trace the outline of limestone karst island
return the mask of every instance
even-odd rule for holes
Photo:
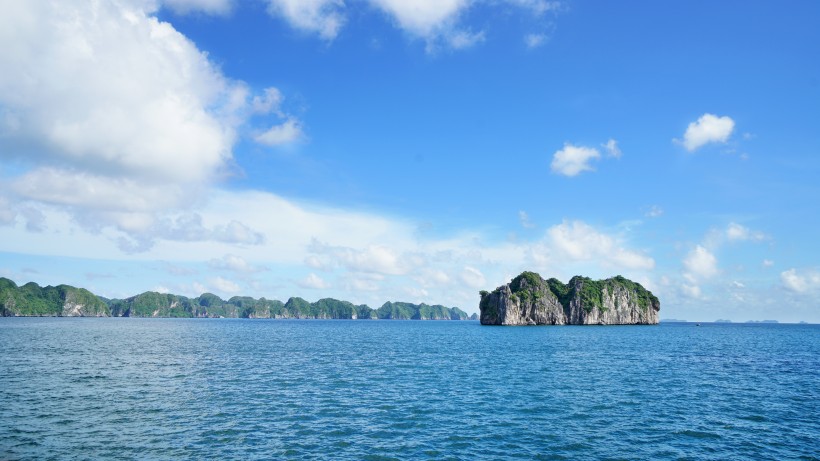
[[[640,284],[620,276],[596,281],[580,276],[573,277],[567,285],[554,278],[546,280],[534,272],[523,272],[509,283],[497,288],[493,292],[481,291],[480,319],[481,325],[608,325],[631,324],[658,324],[660,305],[658,298]]]

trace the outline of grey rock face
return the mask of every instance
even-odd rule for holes
[[[595,325],[638,324],[658,324],[660,304],[657,298],[639,284],[619,276],[609,279],[596,281],[580,276],[575,277],[566,285],[555,279],[545,280],[535,273],[524,272],[509,283],[499,287],[492,292],[481,292],[480,321],[484,325]]]

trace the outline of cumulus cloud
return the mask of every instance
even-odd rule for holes
[[[236,131],[231,123],[231,99],[245,88],[226,79],[188,39],[140,9],[116,2],[56,3],[21,2],[0,17],[0,28],[14,40],[2,39],[7,46],[0,47],[0,102],[17,122],[16,128],[4,131],[0,145],[9,156],[23,158],[35,167],[11,183],[19,198],[72,207],[108,210],[143,211],[182,205],[190,197],[182,191],[213,178],[229,161]]]
[[[240,280],[244,294],[271,296],[271,285],[287,284],[281,289],[289,295],[298,293],[300,278],[311,273],[330,283],[328,294],[357,302],[380,303],[394,298],[404,287],[414,286],[427,291],[431,299],[441,303],[476,309],[475,288],[488,289],[506,282],[523,269],[533,267],[532,260],[526,260],[530,250],[549,264],[547,275],[563,276],[578,273],[594,275],[590,268],[602,269],[605,275],[634,273],[654,269],[654,260],[642,251],[632,248],[622,235],[609,234],[579,221],[568,221],[554,225],[537,240],[515,242],[497,241],[478,232],[460,232],[447,236],[418,235],[416,222],[364,212],[297,202],[264,191],[208,190],[196,213],[184,213],[145,223],[136,220],[132,229],[145,229],[146,235],[161,235],[143,254],[125,255],[111,243],[118,233],[107,227],[92,234],[68,219],[59,221],[60,214],[45,209],[46,217],[55,229],[39,234],[26,233],[19,225],[0,227],[0,250],[27,253],[47,251],[60,256],[110,260],[149,261],[186,261],[182,268],[166,267],[177,278],[188,279],[184,293],[195,292],[190,280],[194,275],[184,267],[211,270],[229,280]],[[265,287],[262,292],[250,293],[246,290],[256,290],[255,279]],[[154,280],[151,285],[162,284],[173,287],[168,280]],[[262,278],[254,270],[269,267]],[[209,278],[203,278],[209,288],[215,289]],[[137,247],[141,241],[131,241]]]
[[[210,280],[211,285],[218,291],[222,293],[235,294],[241,291],[240,286],[236,283],[230,280],[220,277],[216,277]]]
[[[251,93],[245,84],[226,77],[194,44],[170,25],[153,16],[158,3],[138,0],[115,2],[17,2],[0,17],[0,80],[0,151],[23,167],[19,174],[8,178],[6,192],[15,203],[33,203],[40,209],[66,210],[82,225],[96,233],[108,225],[126,234],[117,240],[126,251],[146,251],[157,238],[184,239],[199,238],[255,244],[263,240],[260,234],[235,221],[206,229],[199,223],[189,230],[172,224],[202,202],[201,196],[233,166],[232,152],[239,126],[252,118],[272,114],[283,121],[260,135],[260,142],[277,145],[299,139],[302,131],[300,121],[281,110],[282,94],[274,87],[249,100]],[[232,2],[213,0],[178,0],[164,3],[179,12],[201,11],[215,14],[229,11]],[[29,212],[27,222],[31,230],[44,229],[47,221]],[[0,213],[0,222],[13,221],[23,208],[13,208]]]
[[[691,278],[702,280],[708,279],[718,274],[717,259],[711,252],[701,245],[697,245],[683,260],[683,264],[686,270],[686,274]]]
[[[799,272],[797,269],[794,268],[784,271],[780,275],[781,281],[784,287],[791,291],[802,294],[807,292],[820,290],[820,272],[812,271],[805,271]]]
[[[563,260],[580,261],[599,261],[606,267],[622,269],[647,270],[654,268],[655,260],[639,252],[627,249],[614,237],[598,231],[590,225],[580,221],[565,221],[560,224],[551,227],[547,232],[547,242],[552,251],[556,252],[558,257]]]
[[[313,273],[310,273],[307,277],[297,282],[300,287],[310,289],[326,289],[330,287],[330,286],[325,280]]]
[[[0,47],[0,62],[4,71],[0,76],[0,101],[19,123],[18,129],[3,134],[6,152],[22,157],[46,158],[50,163],[81,167],[106,177],[125,174],[147,180],[197,181],[208,178],[231,157],[230,148],[234,140],[234,127],[227,124],[225,111],[233,92],[244,90],[224,77],[191,42],[167,23],[161,22],[140,9],[116,2],[63,2],[47,4],[23,2],[1,16],[0,25],[10,39],[2,39],[8,46]]]
[[[682,141],[679,140],[690,153],[709,143],[725,143],[731,135],[735,127],[735,123],[729,116],[723,116],[719,117],[712,114],[706,113],[695,122],[689,124]]]
[[[322,39],[331,40],[335,39],[346,20],[343,12],[344,4],[343,0],[268,0],[268,12],[274,16],[281,16],[296,28],[309,32],[317,33]]]
[[[565,143],[563,149],[554,152],[551,168],[553,172],[567,176],[575,176],[584,171],[590,171],[594,170],[590,164],[592,160],[598,160],[601,156],[597,149],[583,146],[575,146],[569,143]]]
[[[419,0],[411,2],[400,0],[369,0],[372,4],[383,10],[396,20],[401,28],[417,36],[428,38],[433,36],[449,23],[453,22],[458,14],[470,4],[467,0]]]
[[[434,52],[442,46],[452,49],[464,49],[484,41],[486,37],[484,30],[474,31],[459,25],[460,19],[470,8],[483,2],[473,0],[366,0],[368,4],[388,17],[396,27],[407,33],[410,37],[425,40],[427,52]],[[344,2],[340,0],[267,0],[269,14],[285,19],[294,28],[319,35],[323,39],[331,41],[337,37],[347,20],[349,9],[366,2]],[[559,2],[539,0],[507,0],[503,2],[482,1],[494,7],[505,4],[518,8],[530,16],[539,17],[550,11],[558,11],[561,7]],[[541,46],[548,37],[544,34],[529,34],[524,40],[529,47]]]

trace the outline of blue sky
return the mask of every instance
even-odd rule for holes
[[[164,0],[124,0],[107,2],[1,2],[0,10],[0,274],[21,283],[73,284],[110,297],[127,297],[150,289],[194,296],[208,290],[226,298],[237,294],[280,299],[334,297],[377,307],[387,300],[439,303],[477,312],[478,290],[499,286],[524,269],[566,280],[579,273],[598,279],[621,274],[643,283],[662,299],[661,318],[805,321],[820,322],[820,248],[817,244],[820,152],[820,5],[815,2],[609,2],[518,0]]]

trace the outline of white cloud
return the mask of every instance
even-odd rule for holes
[[[429,297],[429,293],[426,289],[415,287],[406,287],[404,290],[405,293],[412,298],[417,299],[421,299]]]
[[[768,259],[764,259],[762,262],[762,266],[766,268],[771,267],[774,265],[774,261]]]
[[[527,47],[533,49],[531,48],[536,48],[541,46],[547,42],[548,36],[545,34],[528,34],[524,36],[524,41]]]
[[[377,292],[381,287],[378,279],[374,279],[361,274],[353,275],[346,278],[345,285],[348,290],[356,292]]]
[[[485,34],[483,31],[474,33],[463,30],[458,30],[449,34],[446,38],[451,48],[458,50],[469,48],[478,43],[485,41]]]
[[[164,206],[171,207],[179,206],[192,199],[189,195],[191,191],[184,188],[184,183],[146,184],[139,178],[130,178],[123,176],[110,176],[83,171],[69,171],[48,167],[41,167],[25,174],[12,181],[10,189],[24,199],[34,200],[44,203],[100,212],[150,212],[160,209]]]
[[[466,265],[460,275],[460,278],[463,283],[473,288],[481,288],[486,286],[486,279],[482,272],[475,268]]]
[[[224,15],[231,12],[233,4],[233,0],[163,0],[161,2],[178,14],[188,14],[194,12],[200,12],[213,15]]]
[[[525,14],[538,18],[551,11],[558,11],[561,7],[559,2],[541,0],[506,0],[502,2],[483,0],[369,0],[363,2],[345,2],[341,0],[266,0],[269,14],[283,18],[294,28],[319,35],[323,39],[331,41],[336,38],[347,21],[348,11],[365,3],[385,14],[396,26],[412,37],[425,40],[427,52],[433,53],[442,45],[454,50],[464,49],[484,41],[486,37],[484,31],[472,32],[469,27],[459,27],[459,19],[472,7],[483,2],[495,8],[505,4],[518,8]],[[525,42],[530,48],[542,45],[548,37],[546,34],[531,34],[525,37]]]
[[[703,280],[711,278],[718,274],[717,259],[712,253],[701,245],[698,245],[684,258],[683,263],[688,275],[696,279]]]
[[[359,249],[347,247],[329,245],[314,239],[308,250],[316,256],[323,257],[326,264],[342,267],[355,272],[371,273],[393,275],[401,275],[406,274],[414,267],[420,265],[411,255],[401,254],[388,246],[379,244],[371,244]]]
[[[617,145],[617,141],[610,138],[606,143],[601,145],[606,151],[609,157],[619,158],[623,155],[620,149]]]
[[[766,235],[761,232],[751,230],[748,228],[737,223],[731,222],[727,227],[726,232],[725,230],[726,238],[730,241],[761,241],[766,239]]]
[[[9,200],[1,196],[0,197],[0,225],[10,225],[14,223],[16,219],[17,213],[13,208]]]
[[[528,9],[537,16],[543,15],[547,12],[557,10],[561,8],[561,2],[557,1],[537,0],[505,0],[511,4]]]
[[[451,277],[445,272],[439,269],[431,269],[423,269],[420,274],[413,278],[415,281],[424,287],[446,286],[452,283]]]
[[[644,215],[647,217],[655,218],[663,215],[664,211],[660,206],[656,205],[652,205],[645,213]]]
[[[735,123],[730,117],[726,116],[719,117],[712,114],[706,113],[695,122],[690,123],[685,133],[682,143],[687,150],[692,152],[709,143],[718,142],[725,143],[733,132]]]
[[[241,273],[253,273],[266,270],[266,268],[250,264],[242,257],[232,254],[227,254],[219,259],[212,259],[209,263],[210,267],[217,269],[231,271]]]
[[[253,111],[258,114],[267,114],[272,112],[284,118],[284,114],[282,113],[280,108],[284,98],[280,90],[274,87],[270,87],[265,89],[262,95],[257,95],[253,97],[251,104]]]
[[[522,210],[520,211],[519,212],[519,219],[522,226],[523,227],[527,229],[531,229],[537,226],[530,220],[529,214]]]
[[[561,260],[582,261],[600,261],[604,266],[621,269],[648,270],[654,268],[655,262],[652,258],[638,252],[626,249],[617,239],[609,235],[599,232],[589,225],[580,221],[565,221],[561,224],[553,226],[547,231],[548,243],[551,249],[556,252]]]
[[[310,268],[325,271],[329,271],[333,269],[333,263],[324,260],[315,254],[308,254],[304,260],[304,264]]]
[[[240,286],[236,283],[230,280],[220,277],[216,277],[210,280],[211,285],[218,291],[222,293],[235,294],[241,291]]]
[[[398,23],[401,28],[417,36],[424,38],[432,38],[448,25],[454,22],[458,14],[470,4],[467,0],[417,0],[413,1],[399,0],[368,0],[373,4],[392,16]]]
[[[149,251],[158,239],[170,242],[203,242],[208,241],[247,246],[254,246],[262,244],[266,239],[263,234],[236,220],[232,220],[225,224],[218,224],[211,226],[205,224],[201,215],[197,213],[187,213],[172,218],[154,219],[151,215],[133,214],[124,214],[119,219],[119,227],[128,233],[117,238],[118,246],[127,253],[135,253]]]
[[[599,159],[601,156],[597,149],[581,146],[575,146],[566,142],[564,148],[555,152],[551,165],[551,168],[553,172],[572,177],[584,171],[592,171],[593,169],[590,165],[590,161]]]
[[[304,288],[313,289],[326,289],[330,287],[328,283],[320,277],[313,273],[310,273],[308,276],[301,280],[297,283],[300,287]]]
[[[238,126],[254,114],[273,114],[286,120],[259,137],[270,145],[298,138],[302,125],[281,110],[282,94],[272,87],[249,102],[247,85],[226,78],[193,43],[168,24],[153,18],[155,2],[16,2],[0,16],[0,58],[0,104],[5,122],[0,124],[0,146],[6,159],[18,159],[25,169],[7,180],[9,198],[18,203],[39,204],[37,210],[67,211],[88,230],[99,232],[109,226],[125,234],[117,238],[128,251],[145,251],[155,238],[190,240],[196,238],[257,245],[264,238],[237,220],[223,225],[214,221],[208,230],[198,223],[188,230],[174,224],[192,208],[200,206],[207,191],[232,165],[232,150]],[[231,2],[188,1],[167,3],[168,7],[217,12]],[[23,208],[5,206],[0,221],[10,223]],[[27,213],[29,227],[36,231],[47,224],[39,215]]]
[[[20,211],[20,215],[26,220],[26,230],[30,232],[43,232],[46,227],[45,223],[46,219],[43,212],[33,207],[25,207]]]
[[[6,31],[0,51],[0,101],[19,122],[19,130],[5,133],[4,140],[12,142],[4,148],[10,155],[47,160],[52,164],[79,166],[105,176],[126,175],[152,181],[197,181],[209,178],[230,159],[235,129],[225,122],[230,114],[223,113],[233,92],[243,90],[223,76],[192,43],[169,24],[161,22],[139,9],[112,2],[61,2],[42,5],[35,2],[22,2],[0,17],[0,28]]]
[[[820,290],[820,272],[812,271],[803,271],[801,274],[797,269],[793,268],[782,272],[780,276],[783,286],[789,290],[798,293],[807,293],[807,292]]]
[[[130,255],[123,254],[116,244],[124,232],[107,227],[91,232],[70,219],[64,211],[44,209],[49,227],[41,234],[26,233],[21,225],[0,227],[0,251],[116,261],[171,261],[183,268],[201,268],[203,264],[217,270],[232,271],[213,275],[241,277],[243,293],[254,296],[297,295],[305,282],[292,275],[313,273],[330,282],[327,295],[372,304],[395,299],[404,287],[415,286],[428,291],[430,301],[476,310],[477,302],[474,288],[489,289],[506,282],[523,269],[532,269],[536,257],[546,261],[550,269],[543,275],[558,276],[581,274],[596,276],[595,269],[604,269],[606,276],[622,273],[627,276],[654,268],[654,260],[640,251],[630,248],[620,236],[606,234],[579,221],[556,224],[538,240],[514,243],[494,240],[478,232],[463,232],[443,237],[419,236],[416,221],[289,200],[265,192],[210,189],[192,212],[170,214],[148,224],[142,234],[153,239],[143,252]],[[172,274],[175,279],[188,279],[173,285],[165,279],[151,280],[149,285],[185,286],[186,292],[195,292],[191,279],[197,275],[181,270]],[[250,269],[270,268],[261,276]],[[248,232],[228,232],[233,226]],[[229,235],[236,237],[229,241],[218,239]],[[137,219],[134,228],[146,226]],[[131,241],[137,247],[142,241]]]
[[[697,299],[701,298],[702,294],[702,290],[698,285],[694,284],[686,284],[686,283],[681,286],[681,288],[685,296]]]
[[[331,40],[335,39],[346,20],[343,12],[344,4],[343,0],[268,0],[268,11],[271,15],[284,17],[293,27],[306,31],[316,33],[325,40]]]
[[[291,143],[302,138],[303,134],[300,124],[297,120],[291,118],[281,124],[273,126],[266,131],[256,136],[254,140],[259,143],[269,146],[278,146]]]

